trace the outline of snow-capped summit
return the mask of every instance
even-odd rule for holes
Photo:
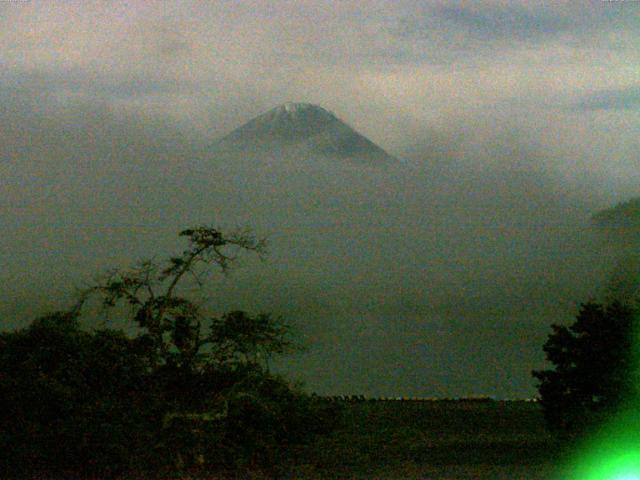
[[[284,110],[286,113],[293,114],[307,110],[317,108],[321,108],[308,103],[288,102],[277,108],[279,110]]]
[[[238,128],[214,144],[214,148],[229,151],[258,151],[266,149],[281,149],[286,148],[290,151],[299,147],[300,154],[345,159],[369,163],[394,163],[398,161],[375,144],[343,122],[332,113],[317,105],[306,103],[288,102],[261,114]]]

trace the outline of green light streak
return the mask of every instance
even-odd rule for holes
[[[579,447],[567,470],[568,474],[561,478],[568,480],[640,480],[640,376],[640,341],[637,316],[634,323],[633,362],[632,374],[635,378],[635,384],[638,385],[634,398],[630,399],[622,409],[603,427],[596,432]]]

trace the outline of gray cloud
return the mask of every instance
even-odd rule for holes
[[[507,59],[512,62],[524,61],[531,49],[543,49],[548,63],[564,62],[566,57],[562,52],[569,46],[574,52],[593,50],[597,51],[604,40],[613,48],[624,50],[631,49],[632,39],[638,37],[638,6],[632,2],[604,2],[600,1],[539,3],[523,2],[500,2],[488,1],[479,3],[447,2],[432,1],[422,3],[419,8],[414,5],[406,5],[406,14],[398,16],[395,21],[389,24],[391,33],[406,41],[400,43],[398,58],[413,62],[429,62],[437,64],[462,63],[480,61],[484,64]]]
[[[440,27],[440,29],[448,29],[453,32],[462,30],[473,38],[481,40],[492,40],[506,38],[518,40],[534,40],[541,37],[545,38],[572,30],[575,21],[556,12],[541,9],[532,11],[521,4],[493,5],[477,5],[473,6],[465,5],[438,5],[428,11],[429,23],[422,28]],[[419,25],[413,25],[410,33],[418,33]]]
[[[632,21],[638,14],[637,6],[627,2],[611,2],[590,1],[586,2],[556,2],[552,5],[520,2],[484,2],[471,5],[467,3],[455,2],[429,2],[424,4],[417,15],[414,10],[413,15],[402,18],[406,35],[426,35],[428,30],[447,31],[452,35],[463,35],[475,40],[492,41],[502,39],[530,42],[549,40],[556,36],[568,34],[573,36],[582,37],[604,30],[633,28],[637,31],[637,25]]]
[[[636,110],[640,109],[640,86],[632,86],[627,88],[599,91],[584,97],[576,103],[575,108],[586,111],[595,110]]]
[[[103,101],[140,98],[145,96],[160,95],[193,94],[199,91],[198,86],[188,80],[170,79],[156,79],[134,74],[127,78],[119,76],[96,75],[79,68],[51,70],[46,69],[25,71],[17,70],[7,71],[0,73],[0,77],[5,90],[10,89],[24,92],[28,89],[33,92],[37,91],[41,94],[55,95],[59,98],[66,96],[88,98],[94,101]]]

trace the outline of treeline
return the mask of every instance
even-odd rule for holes
[[[189,471],[212,472],[262,471],[272,476],[290,460],[290,452],[336,425],[339,408],[311,396],[268,370],[269,357],[286,353],[294,347],[285,321],[267,314],[252,315],[238,310],[214,318],[181,293],[179,286],[189,278],[198,285],[203,285],[205,271],[213,266],[226,270],[242,251],[263,252],[263,244],[245,231],[226,235],[213,228],[202,227],[181,232],[188,241],[188,248],[163,264],[147,260],[125,271],[113,271],[81,293],[78,303],[68,311],[54,313],[35,320],[25,329],[0,333],[0,468],[3,478],[134,478]],[[82,310],[95,301],[107,309],[127,307],[130,322],[138,333],[129,336],[119,329],[82,329]]]
[[[338,395],[317,397],[327,402],[336,403],[350,403],[373,402],[449,402],[470,403],[493,402],[497,400],[489,396],[452,397],[369,397],[361,394],[359,395]],[[508,401],[516,401],[535,402],[537,399],[526,399],[522,400],[505,400]]]

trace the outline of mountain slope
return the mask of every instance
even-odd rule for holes
[[[599,227],[612,227],[616,228],[623,227],[631,227],[636,228],[640,227],[640,197],[636,197],[625,202],[619,204],[614,207],[597,212],[592,218],[593,223]]]
[[[396,159],[328,111],[319,106],[306,103],[287,103],[258,116],[238,128],[214,144],[212,149],[224,152],[260,152],[278,150],[294,151],[304,156],[320,156],[376,164],[397,163]]]

